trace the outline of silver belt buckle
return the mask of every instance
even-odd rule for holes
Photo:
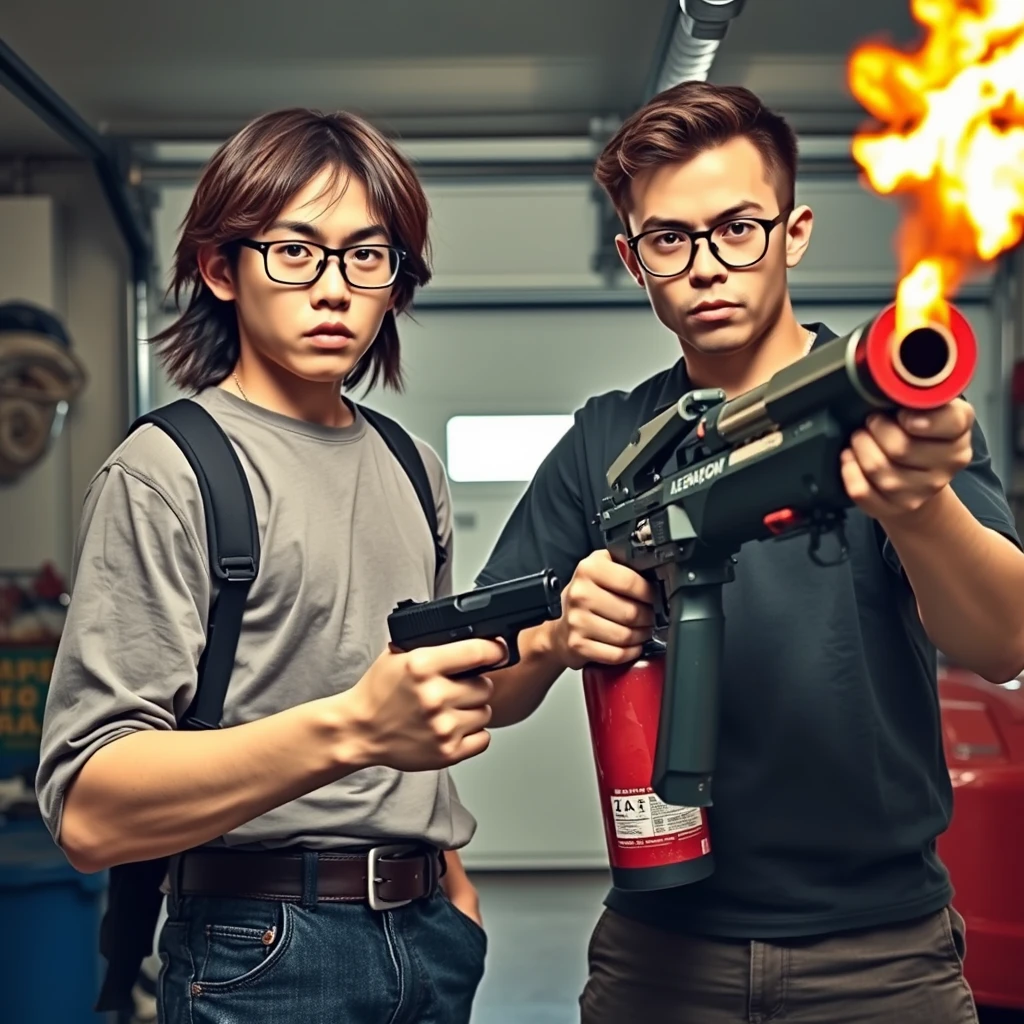
[[[369,851],[367,864],[368,886],[368,901],[370,908],[376,911],[382,911],[391,910],[412,903],[411,899],[392,901],[386,900],[379,895],[377,889],[379,884],[385,880],[378,875],[378,865],[381,858],[415,852],[420,848],[414,844],[389,844],[374,847]]]

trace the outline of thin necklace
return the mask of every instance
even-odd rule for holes
[[[252,403],[250,401],[247,397],[240,383],[236,373],[232,370],[232,377],[237,388],[243,400],[250,404]],[[339,400],[340,398],[340,392],[339,394]]]

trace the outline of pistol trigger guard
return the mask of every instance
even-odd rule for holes
[[[517,635],[514,634],[512,638],[501,637],[508,651],[508,656],[506,660],[499,665],[494,666],[490,671],[494,671],[515,665],[520,662],[520,655]]]

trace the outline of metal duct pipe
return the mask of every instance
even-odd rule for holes
[[[654,92],[657,93],[684,81],[706,79],[720,44],[726,34],[730,21],[742,12],[745,0],[679,0],[679,13],[663,60],[655,81]]]

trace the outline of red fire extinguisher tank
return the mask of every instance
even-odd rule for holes
[[[651,788],[665,671],[664,644],[652,640],[638,660],[625,666],[587,665],[583,671],[583,683],[613,885],[627,890],[657,890],[691,883],[709,876],[714,869],[706,811],[702,808],[678,807],[664,803]]]

